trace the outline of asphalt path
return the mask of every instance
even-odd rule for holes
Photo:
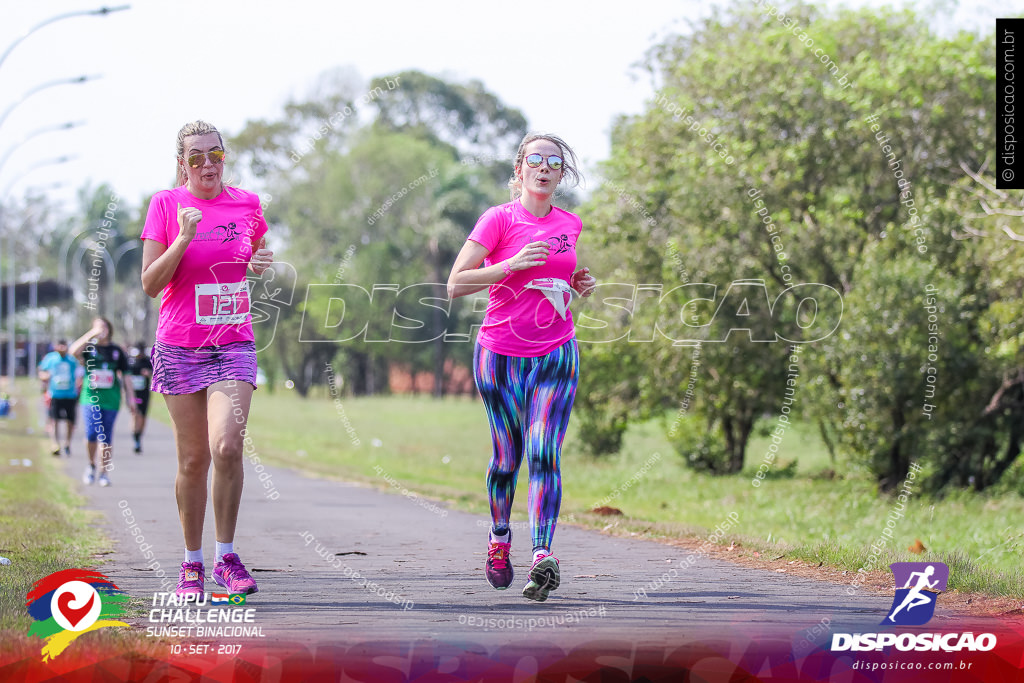
[[[259,631],[227,641],[243,643],[349,643],[369,640],[471,642],[487,647],[540,642],[566,647],[597,641],[667,647],[687,640],[720,637],[731,641],[775,635],[790,640],[795,652],[828,642],[828,631],[875,631],[890,605],[891,597],[859,591],[850,596],[846,586],[744,567],[651,541],[614,537],[566,524],[558,526],[554,549],[561,566],[562,584],[545,603],[530,602],[521,595],[530,561],[529,532],[521,523],[515,524],[512,557],[517,576],[511,589],[494,591],[484,579],[487,520],[396,491],[309,477],[285,468],[258,466],[246,459],[246,480],[235,547],[261,590],[245,603]],[[87,499],[87,507],[103,513],[102,529],[114,542],[99,569],[131,596],[160,603],[160,592],[173,589],[184,548],[174,499],[175,453],[170,428],[151,420],[141,455],[133,455],[127,412],[117,420],[111,487],[87,486],[80,480],[86,457],[80,436],[63,465]],[[204,542],[209,594],[223,590],[212,581],[214,544],[212,508],[208,509]],[[184,623],[162,621],[159,604],[136,626],[158,629]],[[182,643],[203,640],[188,632]]]

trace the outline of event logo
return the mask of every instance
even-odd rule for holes
[[[81,569],[68,569],[51,574],[36,582],[28,594],[26,602],[28,614],[35,620],[29,628],[28,635],[44,639],[45,643],[41,650],[44,662],[59,655],[76,639],[85,633],[107,627],[116,626],[130,627],[127,623],[113,619],[124,614],[129,597],[125,594],[102,573]]]
[[[934,615],[937,595],[946,590],[949,574],[948,566],[941,562],[898,562],[890,565],[894,575],[896,588],[894,600],[887,616],[880,624],[887,625],[917,626],[927,623]]]

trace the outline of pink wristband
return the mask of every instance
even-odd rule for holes
[[[504,261],[502,265],[502,268],[506,276],[511,276],[513,271],[512,270],[508,263],[508,261]]]

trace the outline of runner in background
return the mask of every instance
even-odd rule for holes
[[[559,563],[550,550],[561,501],[560,451],[577,389],[579,357],[572,316],[567,306],[575,295],[589,296],[597,283],[586,268],[577,269],[576,244],[582,229],[580,217],[552,205],[554,192],[565,175],[579,182],[575,155],[565,142],[555,135],[529,134],[521,141],[509,185],[513,201],[487,210],[478,221],[456,259],[448,281],[448,293],[453,299],[490,287],[487,307],[474,352],[474,376],[490,422],[493,450],[486,481],[492,517],[484,575],[492,587],[502,591],[512,583],[510,515],[520,466],[525,458],[529,465],[528,505],[532,538],[533,559],[523,596],[541,602],[560,584]]]
[[[129,348],[128,365],[128,376],[134,392],[136,409],[133,428],[134,454],[142,454],[141,440],[146,424],[152,374],[152,365],[149,357],[146,353],[145,341],[139,340],[134,347]]]
[[[77,415],[77,403],[79,396],[78,377],[79,365],[75,358],[68,353],[68,345],[66,340],[62,339],[56,342],[54,349],[45,356],[38,365],[38,377],[43,384],[48,406],[48,431],[53,441],[52,454],[59,457],[62,450],[65,456],[70,456],[70,446]],[[61,423],[65,426],[63,446],[59,435]]]
[[[124,377],[127,369],[127,355],[123,349],[112,342],[112,325],[106,318],[96,317],[91,329],[73,342],[69,348],[69,353],[76,357],[84,367],[85,373],[80,399],[83,409],[89,463],[83,475],[83,482],[90,485],[96,482],[102,487],[111,486],[110,475],[112,468],[113,427],[120,408],[122,391],[129,410],[134,414],[135,410],[134,398],[131,387]],[[97,477],[97,451],[100,455],[100,470]]]

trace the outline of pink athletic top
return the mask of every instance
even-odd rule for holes
[[[520,357],[535,357],[547,354],[575,336],[571,312],[567,310],[564,320],[543,291],[525,287],[537,279],[556,278],[569,282],[576,267],[576,241],[582,229],[581,219],[576,215],[556,207],[542,218],[534,217],[518,200],[486,210],[467,238],[484,246],[489,251],[483,266],[490,266],[514,256],[527,244],[534,241],[547,241],[551,248],[545,264],[513,273],[490,287],[488,304],[477,342],[485,348],[499,354]]]
[[[168,246],[173,243],[180,231],[177,216],[177,205],[197,207],[202,213],[195,235],[162,295],[156,339],[167,344],[190,348],[254,340],[246,270],[253,251],[252,247],[268,230],[257,194],[228,186],[212,200],[196,198],[183,185],[174,189],[159,192],[152,197],[141,238],[154,240]]]

